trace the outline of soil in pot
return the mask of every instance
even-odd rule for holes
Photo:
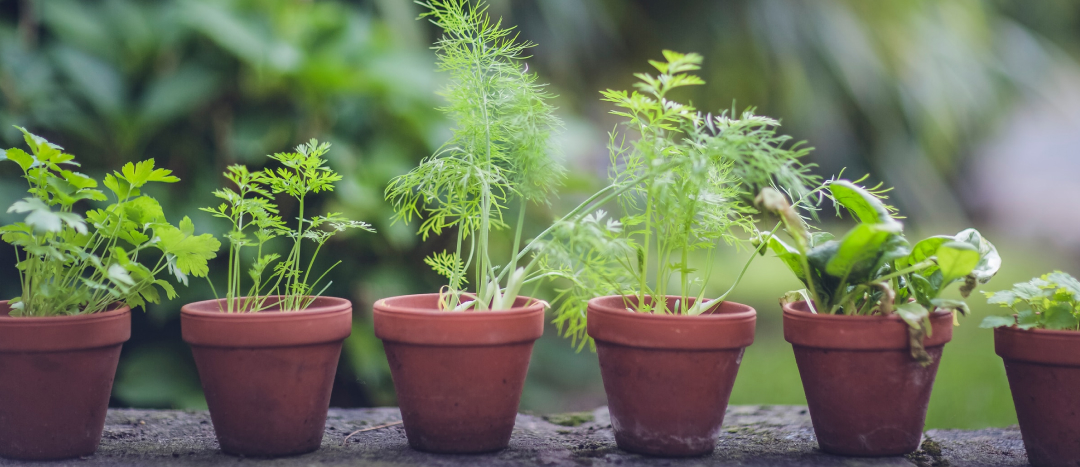
[[[622,450],[657,456],[695,456],[714,451],[730,395],[745,348],[753,342],[757,313],[749,306],[726,301],[698,316],[629,312],[636,305],[620,296],[594,298],[588,305],[587,332],[595,341],[616,442]],[[669,297],[669,307],[680,297]]]
[[[1019,425],[1029,461],[1035,466],[1080,466],[1080,400],[1075,393],[1080,384],[1080,332],[1009,328],[1000,327],[995,329],[995,351],[1003,359],[1018,418]]]
[[[929,399],[944,346],[952,337],[952,315],[948,312],[931,313],[932,334],[924,340],[924,346],[933,361],[925,368],[911,357],[907,325],[897,316],[855,316],[815,314],[809,312],[806,301],[784,305],[784,338],[792,344],[818,443],[823,451],[840,455],[873,457],[902,455],[916,450],[921,441]]]
[[[376,336],[382,340],[390,367],[408,441],[413,449],[441,453],[475,453],[499,450],[507,447],[513,428],[534,342],[543,332],[545,302],[521,296],[510,310],[455,312],[437,310],[438,294],[421,294],[388,298],[374,304],[374,329]]]
[[[45,317],[10,317],[8,301],[0,301],[0,456],[14,459],[33,460],[60,459],[92,455],[97,449],[103,430],[109,399],[122,345],[130,336],[130,309],[126,307],[100,313],[85,315]]]
[[[322,440],[331,392],[343,341],[351,333],[352,313],[351,302],[340,298],[318,297],[306,310],[282,312],[273,308],[255,313],[222,313],[219,300],[196,302],[182,307],[181,318],[183,338],[191,347],[218,440],[224,453],[253,457],[270,457],[300,454],[318,449]]]

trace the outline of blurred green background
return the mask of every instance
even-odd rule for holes
[[[532,210],[528,226],[535,232],[600,186],[607,170],[606,133],[616,122],[598,98],[600,88],[625,88],[663,48],[703,53],[706,85],[685,93],[698,108],[719,110],[751,106],[784,122],[784,131],[818,148],[810,157],[825,177],[844,169],[896,187],[893,200],[905,215],[909,236],[951,233],[973,224],[997,244],[1004,258],[1004,271],[986,287],[995,290],[1054,268],[1080,274],[1080,183],[1080,65],[1080,2],[1048,0],[1033,3],[978,1],[757,1],[493,0],[491,13],[519,27],[523,38],[539,43],[528,63],[553,88],[565,127],[554,143],[573,175],[550,208]],[[335,192],[317,200],[324,208],[375,224],[380,234],[357,234],[334,240],[332,260],[344,259],[327,294],[350,298],[355,306],[354,331],[345,346],[331,405],[349,407],[395,404],[381,344],[371,334],[370,305],[380,297],[437,290],[442,281],[423,265],[422,257],[445,248],[444,238],[420,243],[413,226],[393,225],[381,192],[389,178],[405,172],[449,137],[449,124],[436,110],[440,82],[429,45],[438,32],[417,18],[420,7],[405,0],[341,1],[201,0],[135,1],[1,0],[0,5],[0,148],[23,145],[13,125],[21,125],[65,147],[82,161],[84,171],[98,177],[128,161],[152,157],[183,179],[158,193],[173,221],[190,214],[199,231],[221,233],[225,227],[196,209],[213,203],[210,191],[222,185],[221,170],[236,162],[261,167],[265,156],[313,137],[333,142],[329,162],[345,176]],[[213,297],[205,281],[195,281],[182,297],[134,315],[133,339],[125,346],[112,401],[115,406],[205,408],[191,355],[180,339],[178,312],[182,303]],[[929,428],[973,428],[1016,423],[1001,361],[993,352],[992,333],[976,326],[991,309],[974,296],[974,316],[966,319],[945,351],[928,416]],[[731,402],[735,404],[804,404],[791,347],[783,341],[777,298],[797,283],[775,258],[757,259],[734,298],[759,310],[757,341],[746,352]],[[542,413],[590,409],[605,403],[594,354],[576,352],[551,329],[537,344],[521,409]],[[718,293],[728,286],[747,253],[727,251],[710,286]],[[0,166],[0,205],[10,205],[25,189],[12,166]],[[0,297],[16,296],[13,267],[0,267]],[[0,248],[0,265],[12,265],[13,252]],[[0,223],[17,220],[0,212]]]

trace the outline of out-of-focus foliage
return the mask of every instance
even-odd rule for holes
[[[0,146],[14,146],[22,137],[10,124],[24,125],[83,157],[83,170],[94,177],[131,160],[153,157],[184,180],[166,189],[150,190],[173,216],[191,215],[199,225],[225,230],[196,207],[215,203],[211,197],[225,167],[238,162],[261,167],[265,155],[280,152],[314,136],[335,143],[328,162],[344,176],[334,195],[317,195],[316,202],[352,218],[372,219],[381,232],[377,238],[351,234],[332,240],[323,269],[338,260],[347,260],[333,272],[334,285],[325,293],[353,299],[361,320],[374,297],[438,287],[404,272],[422,268],[423,253],[411,251],[414,236],[405,226],[389,227],[390,210],[382,201],[382,189],[391,177],[405,172],[421,155],[428,154],[444,125],[433,108],[438,105],[429,52],[417,40],[421,33],[411,10],[387,1],[380,10],[399,22],[378,19],[374,5],[352,5],[336,2],[218,1],[137,2],[124,0],[80,1],[6,2],[0,6],[0,122]],[[150,307],[149,317],[136,316],[134,335],[126,350],[115,392],[120,404],[198,406],[198,385],[190,383],[189,357],[179,338],[178,309],[183,302],[213,297],[204,281],[195,281],[180,299]],[[376,372],[386,363],[376,358],[359,361],[346,352],[340,384],[359,404],[386,400],[390,380],[366,387],[354,375]],[[14,201],[15,171],[1,171],[0,198]],[[370,332],[348,341],[348,347],[373,348]],[[214,281],[224,284],[224,260],[210,273]],[[0,286],[5,298],[19,294],[6,283]],[[8,266],[15,262],[6,250],[0,258]],[[392,282],[365,281],[368,277],[393,278]],[[171,397],[161,393],[160,386],[174,387]],[[4,271],[3,278],[14,277],[14,271]]]
[[[381,196],[388,180],[409,170],[450,136],[449,125],[434,108],[441,105],[430,42],[437,37],[434,26],[415,20],[421,9],[409,1],[193,0],[136,1],[10,0],[0,3],[0,148],[18,145],[17,123],[79,155],[86,173],[97,178],[129,161],[153,158],[183,181],[152,193],[170,216],[190,215],[197,225],[224,229],[195,208],[213,204],[210,192],[220,186],[219,174],[233,162],[259,167],[264,157],[315,137],[335,144],[328,163],[344,176],[333,194],[318,195],[312,206],[372,222],[380,233],[335,237],[322,269],[341,258],[328,294],[353,299],[357,315],[353,335],[347,342],[333,400],[335,406],[394,403],[381,346],[371,335],[368,314],[374,298],[438,289],[441,281],[422,261],[428,254],[453,247],[443,238],[420,244],[412,226],[389,223],[392,212]],[[665,49],[699,51],[705,56],[704,85],[687,96],[701,109],[757,107],[760,113],[782,119],[786,133],[817,148],[811,157],[825,177],[844,167],[897,188],[895,200],[912,224],[947,232],[965,223],[962,169],[974,163],[972,152],[1019,95],[1043,98],[1040,79],[1080,54],[1080,1],[1001,2],[908,0],[764,0],[651,2],[640,0],[493,0],[491,14],[519,27],[523,39],[538,43],[527,63],[553,91],[565,127],[554,143],[567,157],[568,184],[550,208],[530,210],[525,236],[562,214],[602,183],[607,167],[604,133],[616,124],[598,90],[628,88],[639,65]],[[177,313],[182,302],[213,296],[203,281],[193,281],[182,297],[135,316],[133,340],[127,344],[116,384],[115,403],[145,406],[198,406],[201,398],[188,351],[181,341]],[[1012,423],[1007,388],[984,330],[963,325],[942,365],[928,417],[931,427]],[[757,261],[733,299],[759,307],[759,340],[749,349],[735,389],[738,402],[796,403],[801,394],[787,344],[780,340],[776,296],[794,284],[776,282],[785,271],[765,268],[780,262]],[[574,354],[550,332],[538,345],[523,405],[534,410],[589,409],[604,402],[594,363],[588,353]],[[15,297],[14,253],[0,248],[0,296]],[[17,173],[0,167],[0,202],[20,198]],[[224,282],[225,260],[211,265],[212,280]],[[1016,272],[1026,275],[1064,265],[1038,264]],[[719,266],[712,288],[734,279]],[[964,347],[961,336],[968,332],[980,347]],[[1006,263],[1020,262],[999,242]],[[11,223],[11,215],[0,213],[0,223]]]

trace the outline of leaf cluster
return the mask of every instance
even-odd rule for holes
[[[762,190],[757,199],[763,209],[778,214],[791,240],[789,244],[772,233],[763,238],[770,248],[807,288],[790,294],[783,300],[789,302],[805,299],[815,313],[855,315],[888,315],[895,312],[908,324],[913,357],[926,365],[930,359],[922,346],[923,337],[931,332],[929,317],[934,310],[954,310],[966,315],[970,310],[964,301],[939,298],[943,291],[953,283],[961,283],[960,292],[965,299],[979,283],[986,283],[1000,269],[1001,259],[995,247],[974,229],[967,229],[955,235],[943,235],[926,238],[912,245],[903,234],[902,224],[894,217],[895,209],[884,203],[886,190],[876,187],[869,189],[847,180],[830,180],[812,193],[820,200],[830,197],[837,207],[845,210],[859,222],[839,239],[827,232],[812,231],[795,207],[810,200],[803,198],[792,204],[782,194],[770,189]]]
[[[201,208],[215,217],[229,220],[231,227],[225,237],[229,244],[228,275],[223,312],[255,312],[274,307],[287,311],[301,310],[309,306],[331,283],[326,284],[320,289],[316,288],[328,272],[338,265],[340,260],[313,280],[311,274],[316,257],[328,240],[338,233],[352,229],[375,232],[369,224],[344,218],[339,212],[305,218],[305,202],[309,194],[331,191],[341,176],[328,167],[324,158],[331,145],[312,139],[308,143],[299,145],[294,152],[272,154],[269,158],[280,163],[280,167],[253,172],[239,164],[228,167],[224,175],[235,187],[216,190],[212,193],[222,201],[217,207]],[[297,201],[299,211],[295,228],[281,218],[275,199],[277,195],[289,196]],[[292,246],[285,258],[269,250],[268,243],[279,236],[292,240]],[[252,285],[245,291],[241,288],[244,248],[254,249],[247,271]],[[315,250],[306,265],[302,261],[301,247],[304,240],[315,243]],[[281,296],[272,302],[271,296]]]
[[[705,299],[703,287],[711,273],[713,251],[721,244],[741,245],[740,233],[756,233],[753,194],[764,186],[802,195],[819,182],[801,160],[810,150],[789,144],[789,136],[777,135],[778,121],[746,111],[737,118],[725,112],[716,115],[701,113],[689,103],[676,102],[670,94],[681,88],[705,83],[694,72],[700,68],[702,56],[664,50],[664,61],[649,61],[659,74],[638,73],[634,90],[602,90],[602,100],[616,105],[612,113],[625,119],[610,135],[611,183],[617,189],[622,216],[602,227],[598,218],[567,223],[547,245],[548,265],[571,285],[561,291],[556,321],[563,333],[585,344],[585,310],[587,299],[602,295],[621,295],[627,298],[627,307],[639,312],[697,314],[705,312],[718,301]],[[706,270],[698,271],[693,264],[697,256],[705,256]],[[679,296],[670,310],[665,297],[670,294]],[[674,283],[676,292],[668,292]]]
[[[1029,281],[1014,284],[1012,289],[993,292],[984,292],[990,304],[997,304],[1012,310],[1015,314],[1008,316],[990,316],[985,318],[979,327],[990,328],[1014,325],[1022,329],[1080,330],[1080,281],[1068,274],[1060,271],[1055,271]]]
[[[189,275],[204,276],[208,273],[207,261],[215,256],[221,244],[209,234],[195,235],[193,223],[186,217],[176,226],[169,224],[158,201],[141,190],[149,183],[173,183],[180,180],[167,169],[155,168],[153,159],[124,165],[120,171],[107,174],[102,183],[112,196],[98,189],[98,181],[74,170],[79,164],[59,146],[19,127],[31,152],[16,148],[6,149],[0,159],[17,163],[29,185],[28,197],[13,203],[8,212],[26,214],[24,221],[0,227],[0,239],[16,247],[21,295],[11,300],[11,316],[43,316],[83,314],[100,312],[117,303],[138,307],[160,302],[162,290],[169,299],[176,297],[173,285],[157,276],[166,271],[185,286]],[[104,202],[110,199],[115,201],[102,209],[93,209],[81,214],[75,210],[76,203],[84,200]]]
[[[528,202],[546,203],[551,191],[561,183],[565,171],[551,156],[549,133],[560,124],[548,100],[552,97],[525,64],[526,53],[533,43],[518,40],[517,32],[488,17],[486,5],[465,0],[435,0],[419,3],[429,10],[422,15],[444,31],[435,44],[439,70],[449,74],[449,83],[441,92],[448,104],[439,109],[455,123],[451,139],[413,170],[392,180],[384,193],[395,209],[395,219],[410,223],[415,216],[424,218],[418,230],[425,239],[452,227],[457,229],[457,245],[454,253],[442,253],[426,261],[449,279],[449,309],[457,308],[467,283],[466,272],[472,268],[477,294],[468,306],[497,309],[514,303],[518,283],[507,282],[505,289],[500,281],[524,276],[516,271],[525,209]],[[512,204],[519,206],[512,262],[502,268],[491,261],[490,232],[509,227],[503,216]]]

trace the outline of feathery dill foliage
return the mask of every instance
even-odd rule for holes
[[[15,246],[22,295],[11,300],[10,316],[46,316],[88,314],[103,311],[117,302],[134,307],[145,306],[146,302],[159,303],[162,289],[169,299],[177,297],[173,285],[157,276],[165,270],[186,286],[188,275],[205,276],[208,271],[207,261],[215,256],[220,244],[211,234],[194,235],[194,225],[187,216],[176,227],[167,222],[160,204],[152,197],[142,194],[141,189],[149,183],[173,183],[180,180],[168,170],[154,167],[154,159],[124,165],[121,170],[105,176],[103,183],[116,200],[104,208],[86,211],[84,216],[75,211],[75,203],[86,200],[106,202],[110,198],[99,189],[97,180],[72,170],[80,165],[60,147],[18,126],[32,153],[14,147],[0,153],[0,160],[10,160],[18,165],[29,185],[30,196],[14,203],[7,212],[26,214],[25,221],[0,227],[0,239]]]
[[[225,236],[229,243],[228,276],[223,312],[256,312],[275,306],[284,312],[306,309],[331,283],[316,291],[316,287],[330,270],[339,265],[340,260],[311,282],[311,274],[315,259],[327,241],[337,233],[351,229],[375,232],[368,223],[345,219],[339,212],[305,218],[305,201],[308,195],[332,190],[341,177],[326,165],[324,157],[331,145],[313,140],[296,148],[296,152],[275,154],[268,157],[280,163],[282,167],[254,172],[242,165],[231,165],[223,175],[237,187],[215,190],[214,195],[224,201],[219,206],[201,209],[231,222],[231,229]],[[282,219],[274,199],[278,194],[294,198],[298,205],[297,225],[292,228]],[[263,253],[267,243],[279,236],[292,239],[292,246],[285,258],[276,253]],[[242,253],[245,248],[254,249],[254,258],[247,271],[252,283],[245,293],[242,288]],[[301,249],[304,239],[313,242],[316,247],[306,265],[302,261]]]
[[[756,233],[752,197],[761,187],[772,187],[803,197],[818,180],[800,159],[810,151],[797,145],[786,146],[790,137],[777,134],[778,121],[747,111],[737,118],[725,112],[718,115],[701,113],[692,106],[672,100],[669,94],[680,88],[703,84],[703,80],[690,72],[700,69],[701,55],[663,51],[665,61],[649,61],[659,74],[638,73],[634,91],[603,90],[601,98],[619,108],[611,112],[626,119],[609,137],[613,186],[620,186],[618,200],[624,214],[619,220],[605,219],[606,213],[599,212],[578,222],[562,225],[555,233],[556,240],[547,244],[546,265],[572,284],[561,291],[557,323],[564,334],[585,345],[586,300],[599,295],[622,295],[629,310],[654,313],[701,314],[725,298],[731,290],[714,300],[706,300],[703,286],[711,274],[713,251],[721,244],[740,245],[739,232]],[[695,270],[690,258],[704,255],[705,271]],[[678,297],[670,308],[666,298],[669,294]]]
[[[451,227],[457,230],[456,250],[433,255],[425,261],[448,279],[448,291],[440,305],[445,309],[503,309],[512,306],[528,268],[518,271],[517,262],[525,255],[519,250],[526,207],[529,202],[546,203],[551,190],[561,184],[564,170],[551,159],[549,133],[560,124],[547,101],[551,97],[523,62],[532,43],[518,40],[513,28],[503,28],[500,21],[492,22],[485,5],[461,0],[418,2],[429,10],[422,15],[445,32],[435,45],[439,70],[450,73],[450,83],[442,92],[448,104],[440,109],[455,122],[452,138],[410,172],[394,179],[386,189],[386,197],[396,209],[395,220],[411,221],[414,216],[424,218],[419,230],[424,239]],[[504,217],[507,208],[518,206],[511,263],[503,267],[493,264],[489,245],[491,232],[509,227]],[[473,300],[461,301],[470,271],[477,293]],[[504,277],[508,281],[505,289],[500,285]]]

